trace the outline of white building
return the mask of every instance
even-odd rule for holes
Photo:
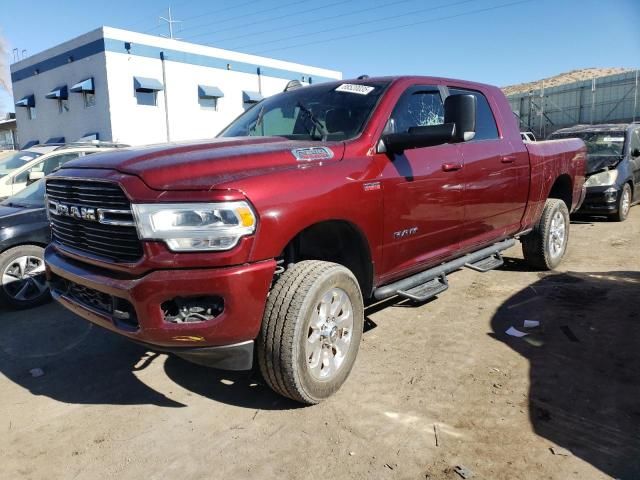
[[[19,138],[22,147],[33,142],[75,141],[86,137],[135,145],[212,137],[247,108],[262,98],[282,91],[290,80],[296,79],[307,84],[343,78],[340,72],[287,62],[107,27],[103,27],[12,64],[11,71]]]

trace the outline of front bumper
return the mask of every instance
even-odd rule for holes
[[[94,323],[159,351],[170,351],[195,362],[230,369],[244,369],[252,367],[252,341],[258,336],[267,295],[275,269],[275,260],[222,268],[155,270],[141,277],[131,278],[115,272],[76,261],[60,254],[53,243],[45,251],[47,274],[53,297],[64,306],[78,315]],[[223,298],[223,311],[212,319],[193,323],[172,323],[166,319],[161,304],[176,298],[188,298],[213,295]]]
[[[609,215],[617,212],[618,206],[618,202],[617,200],[620,193],[618,186],[604,186],[602,187],[587,187],[585,199],[577,213],[588,214],[598,214]]]

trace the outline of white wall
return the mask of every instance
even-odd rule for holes
[[[259,83],[257,75],[193,65],[165,60],[166,82],[165,86],[168,100],[170,141],[176,141],[212,138],[244,111],[243,91],[258,91],[261,83],[262,94],[266,97],[283,91],[289,80],[262,76]],[[162,83],[162,63],[160,59],[154,59],[109,52],[107,58],[109,93],[113,131],[113,140],[131,144],[159,143],[167,141],[166,129],[164,92],[160,91],[157,96],[157,106],[138,105],[134,94],[133,77],[137,76],[154,78]],[[218,100],[217,111],[203,108],[199,105],[198,85],[216,86],[223,91],[224,97]]]
[[[97,54],[13,83],[14,98],[16,102],[25,96],[35,94],[36,119],[29,120],[27,108],[16,107],[16,117],[20,142],[21,146],[30,141],[37,140],[44,142],[53,137],[65,137],[65,141],[74,141],[91,132],[99,132],[101,139],[111,137],[107,91],[106,72],[104,66],[104,54]],[[83,94],[69,92],[68,104],[69,110],[59,114],[58,100],[44,98],[49,92],[60,86],[65,85],[70,89],[73,84],[90,77],[94,77],[95,94],[96,104],[89,108],[84,108]]]
[[[104,37],[108,50],[39,73],[13,83],[15,102],[30,94],[35,95],[36,118],[29,121],[26,108],[15,107],[20,145],[36,139],[42,142],[54,137],[65,137],[66,141],[74,141],[89,133],[98,132],[100,140],[110,140],[136,145],[167,142],[164,93],[158,92],[157,106],[137,105],[132,78],[137,76],[154,78],[163,83],[162,64],[159,56],[147,52],[172,51],[165,61],[169,119],[170,140],[175,141],[211,138],[244,110],[242,91],[259,91],[258,74],[234,71],[233,65],[248,64],[244,68],[251,70],[253,65],[262,67],[265,72],[278,70],[292,72],[293,78],[301,79],[301,75],[340,79],[342,73],[334,71],[235,52],[107,27],[103,27],[11,65],[12,73],[26,69],[35,68],[38,64]],[[89,77],[94,77],[96,105],[85,109],[82,94],[69,92],[69,112],[59,113],[58,101],[44,98],[51,90],[63,85],[70,86]],[[216,86],[223,91],[224,97],[219,100],[217,111],[201,108],[198,102],[198,85]],[[268,96],[282,91],[290,79],[261,75],[262,96]],[[176,56],[190,56],[224,67],[218,68],[174,61],[170,57],[176,52]],[[130,42],[134,46],[130,55],[124,48],[125,42]],[[226,61],[232,65],[230,70],[225,69]]]

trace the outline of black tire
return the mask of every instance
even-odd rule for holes
[[[617,203],[617,211],[609,217],[611,221],[621,222],[626,220],[629,213],[632,200],[632,191],[630,185],[627,183],[625,183],[620,191]],[[624,200],[626,194],[628,200],[625,207]]]
[[[32,276],[30,275],[35,267],[37,258],[43,268],[44,265],[44,248],[34,245],[22,245],[7,250],[0,254],[0,301],[14,308],[28,308],[40,305],[50,300],[50,293],[44,275],[44,271]],[[20,274],[21,267],[19,260],[25,257],[32,259],[25,264],[25,274]],[[21,287],[25,285],[25,289],[20,295]],[[16,279],[10,282],[12,278]]]
[[[551,270],[559,265],[566,251],[569,238],[569,229],[570,221],[568,209],[564,201],[557,199],[548,199],[545,204],[541,217],[538,223],[531,232],[521,239],[524,258],[532,267],[542,270]],[[561,247],[556,250],[552,250],[550,237],[553,235],[552,223],[556,215],[560,215],[564,222],[564,234]]]
[[[335,393],[347,379],[355,361],[363,331],[364,319],[363,298],[357,281],[352,272],[343,266],[333,263],[313,260],[300,262],[289,268],[276,282],[269,295],[257,344],[258,361],[263,378],[275,392],[294,400],[309,405],[318,403]],[[348,347],[333,375],[325,380],[313,377],[319,371],[309,366],[311,359],[307,357],[306,345],[312,330],[312,317],[324,297],[334,292],[344,292],[350,301],[353,324],[350,333],[343,327],[335,334],[340,341],[350,335]],[[332,347],[323,344],[319,351],[321,359],[326,350],[335,353]],[[321,370],[325,362],[320,362]],[[344,313],[341,309],[337,314]]]

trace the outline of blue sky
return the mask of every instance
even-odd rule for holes
[[[176,26],[177,35],[185,40],[339,70],[348,78],[359,75],[408,74],[438,75],[475,80],[502,86],[541,78],[577,68],[596,67],[640,67],[640,0],[373,0],[174,0],[112,0],[105,2],[34,0],[1,0],[0,33],[9,44],[9,62],[14,48],[36,53],[102,25],[125,28],[154,34],[167,33],[166,25],[159,24],[158,18],[171,4],[174,17],[184,21]],[[0,110],[13,104],[11,98],[0,90]]]

